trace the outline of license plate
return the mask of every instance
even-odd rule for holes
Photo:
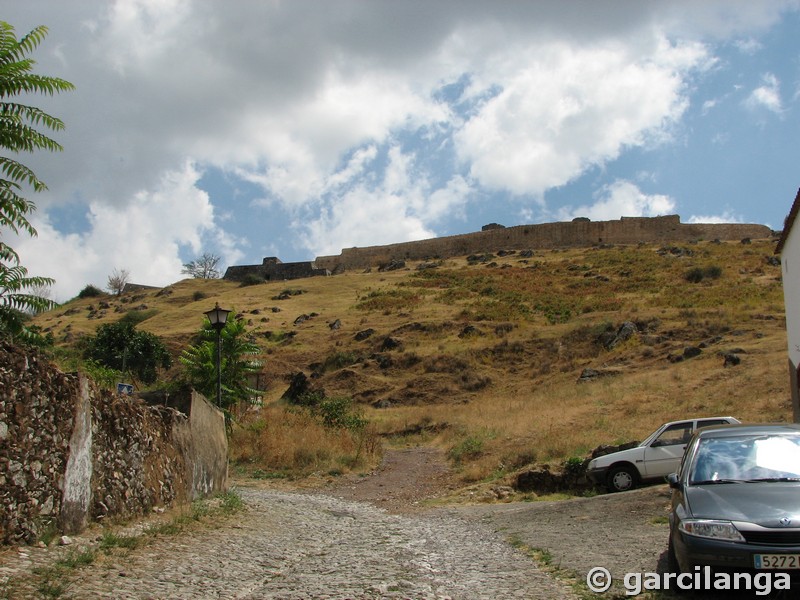
[[[800,554],[756,554],[754,557],[754,565],[756,569],[800,569]]]

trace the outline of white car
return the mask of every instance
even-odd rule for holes
[[[587,466],[587,476],[597,484],[604,485],[612,492],[631,490],[641,483],[649,482],[664,481],[666,476],[677,471],[688,442],[697,429],[717,425],[738,424],[739,420],[730,416],[682,420],[666,423],[654,432],[636,447],[612,453],[592,459]]]

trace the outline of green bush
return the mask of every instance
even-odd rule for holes
[[[78,297],[81,299],[86,298],[97,297],[105,295],[103,291],[95,286],[90,284],[85,287],[79,292]]]
[[[370,292],[364,296],[360,297],[356,306],[359,310],[372,311],[385,311],[410,309],[420,302],[421,298],[417,293],[407,290],[390,289],[386,290],[379,290]]]
[[[714,266],[702,267],[695,267],[686,272],[684,276],[686,280],[691,283],[698,283],[707,278],[710,279],[718,279],[722,274],[722,268],[715,265]]]
[[[357,363],[360,359],[356,353],[340,351],[327,356],[325,360],[323,366],[324,371],[328,371],[337,370]]]
[[[158,314],[158,310],[154,309],[150,309],[148,310],[132,310],[127,312],[118,322],[121,324],[129,324],[134,327],[138,324]]]
[[[477,458],[484,452],[484,438],[471,435],[466,437],[457,444],[451,448],[448,454],[449,458],[458,464],[466,460]]]
[[[245,287],[249,286],[258,285],[265,283],[265,279],[257,275],[251,273],[245,276],[241,282],[239,287]]]
[[[368,421],[353,409],[353,402],[351,398],[341,397],[326,398],[320,402],[315,411],[319,416],[326,427],[347,429],[353,431],[357,431],[363,429]]]
[[[81,368],[86,374],[91,379],[103,388],[108,389],[116,389],[116,384],[126,379],[121,371],[103,365],[93,360],[89,359],[82,363]]]

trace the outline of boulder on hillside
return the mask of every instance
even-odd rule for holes
[[[390,336],[385,338],[381,345],[380,351],[383,352],[389,350],[394,350],[399,348],[402,346],[402,342],[398,339]]]
[[[357,341],[362,341],[367,339],[375,333],[375,329],[369,328],[364,330],[357,332],[353,338]]]
[[[397,270],[405,268],[406,264],[404,260],[398,259],[393,259],[388,263],[379,265],[378,271],[381,272]]]
[[[292,403],[299,403],[301,399],[312,391],[310,382],[305,373],[299,371],[291,375],[289,388],[284,393],[281,397],[281,399],[286,400]]]
[[[625,321],[619,327],[616,332],[604,332],[600,337],[600,341],[605,349],[610,350],[631,338],[639,330],[633,321]]]
[[[730,367],[739,365],[742,359],[736,354],[732,352],[723,352],[722,355],[724,359],[723,367]]]

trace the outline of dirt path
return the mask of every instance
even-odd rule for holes
[[[417,447],[408,449],[386,450],[382,464],[375,472],[366,477],[349,477],[337,482],[324,491],[329,494],[343,499],[368,502],[393,513],[407,513],[419,510],[421,501],[442,496],[456,487],[454,476],[450,470],[444,455],[437,449],[425,447]]]

